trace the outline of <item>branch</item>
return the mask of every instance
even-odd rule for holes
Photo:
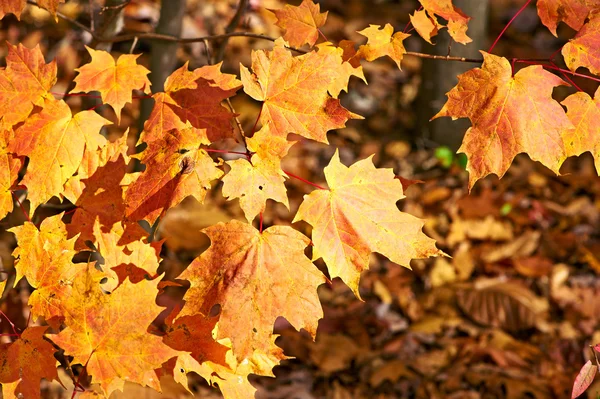
[[[225,29],[225,33],[231,33],[235,31],[239,24],[248,4],[248,0],[240,0],[235,14]],[[225,49],[228,42],[228,38],[226,38],[218,44],[215,57],[215,61],[218,62],[222,60],[224,56]]]

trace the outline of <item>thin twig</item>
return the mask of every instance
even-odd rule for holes
[[[89,0],[89,5],[90,23],[90,27],[91,31],[94,31],[95,29],[95,25],[94,6],[94,0]]]
[[[241,136],[243,144],[247,149],[246,136],[244,130],[235,110],[229,98],[228,99],[227,97],[226,102],[230,110],[234,115],[234,119],[236,123],[236,125]]]
[[[309,181],[299,176],[293,174],[285,170],[283,170],[284,173],[288,175],[288,176],[299,180],[310,185],[322,190],[327,190],[327,189],[319,185]]]
[[[100,14],[102,14],[106,11],[111,10],[117,10],[126,7],[132,1],[130,0],[126,0],[126,1],[120,4],[113,6],[105,6],[101,8]]]
[[[527,7],[531,2],[531,0],[527,0],[527,1],[517,12],[506,25],[490,47],[487,53],[491,53],[494,48],[499,41],[500,39],[508,28],[512,23]]]

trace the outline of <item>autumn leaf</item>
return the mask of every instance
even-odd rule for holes
[[[189,72],[187,63],[171,74],[165,82],[165,94],[159,93],[154,95],[156,102],[151,116],[145,126],[145,132],[155,132],[157,124],[162,124],[162,130],[177,129],[181,130],[190,126],[196,129],[198,134],[206,138],[202,143],[206,144],[227,138],[233,138],[232,120],[235,115],[222,105],[222,101],[233,96],[242,86],[241,82],[233,74],[225,74],[220,71],[222,63],[210,66],[205,66]],[[144,139],[148,143],[152,138],[146,135]]]
[[[583,25],[587,16],[588,16],[590,9],[586,3],[586,0],[537,0],[537,8],[538,14],[543,24],[551,31],[553,35],[557,37],[556,29],[559,22],[564,22],[569,26],[576,31],[579,31]]]
[[[598,366],[592,364],[591,360],[588,360],[581,369],[574,382],[571,398],[575,399],[586,391],[593,381],[598,370]]]
[[[17,260],[16,267],[16,282],[25,276],[29,284],[35,289],[29,298],[28,303],[31,307],[32,316],[34,320],[41,316],[48,320],[54,318],[63,318],[65,311],[65,303],[70,296],[73,282],[82,267],[72,263],[72,259],[75,254],[74,245],[75,238],[68,240],[65,225],[61,220],[61,214],[43,219],[39,229],[30,221],[21,226],[14,227],[8,230],[15,234],[18,244],[12,254]]]
[[[357,162],[349,168],[341,164],[337,150],[324,172],[330,190],[317,190],[305,196],[293,222],[304,220],[312,226],[313,260],[323,258],[328,268],[331,278],[340,277],[353,291],[360,298],[358,287],[361,271],[368,269],[370,253],[377,252],[402,266],[409,267],[410,259],[442,255],[443,253],[436,248],[433,240],[421,232],[424,221],[397,209],[396,202],[404,197],[401,184],[391,169],[375,169],[371,157]]]
[[[183,298],[186,302],[180,316],[199,313],[207,315],[215,304],[220,304],[221,310],[217,339],[230,338],[236,358],[240,361],[251,357],[255,350],[267,353],[276,317],[283,316],[297,329],[304,328],[314,337],[319,319],[322,313],[316,290],[319,285],[325,282],[325,278],[304,254],[304,250],[311,240],[289,226],[273,226],[261,232],[248,224],[233,220],[227,223],[220,223],[202,230],[211,238],[211,246],[186,269],[178,278],[189,280],[192,285]]]
[[[371,25],[358,33],[368,38],[367,44],[360,46],[358,52],[359,56],[369,61],[374,61],[374,60],[387,55],[396,63],[399,69],[401,69],[401,62],[406,51],[402,41],[411,35],[400,32],[393,33],[393,28],[390,24],[386,24],[382,29],[377,25]]]
[[[73,116],[67,104],[61,100],[46,100],[42,111],[29,117],[15,132],[15,140],[9,144],[9,151],[17,155],[30,157],[27,172],[21,183],[29,188],[28,196],[32,209],[61,193],[66,182],[79,168],[86,147],[93,150],[101,146],[106,140],[99,134],[101,127],[111,123],[93,111],[82,111]]]
[[[452,119],[467,117],[471,120],[472,126],[466,133],[459,151],[465,153],[468,158],[467,169],[470,173],[469,184],[470,189],[476,181],[492,173],[502,177],[518,153],[525,152],[534,160],[540,162],[557,174],[567,155],[563,139],[573,127],[559,103],[552,99],[552,87],[566,84],[562,79],[544,70],[542,66],[529,66],[517,72],[513,77],[510,63],[507,59],[482,52],[484,59],[483,67],[473,69],[460,75],[458,84],[447,94],[448,100],[442,110],[431,119],[449,115]]]
[[[51,344],[43,339],[47,326],[36,326],[26,328],[18,339],[11,343],[0,344],[0,383],[4,384],[19,381],[14,388],[14,396],[18,398],[41,398],[40,386],[41,378],[50,381],[55,380],[59,381],[57,370],[57,360],[53,357],[56,350]]]
[[[287,4],[282,10],[271,10],[277,18],[276,25],[283,29],[284,33],[283,37],[291,46],[298,47],[308,44],[312,47],[316,42],[319,36],[319,28],[325,24],[328,12],[320,13],[320,5],[314,3],[313,0],[303,0],[299,7]]]
[[[575,129],[569,132],[564,138],[567,154],[567,156],[577,156],[589,150],[594,157],[596,169],[600,174],[600,139],[598,136],[598,122],[600,119],[600,89],[598,89],[593,100],[587,93],[582,92],[578,92],[571,95],[561,102],[567,107],[567,115],[575,127]]]
[[[22,165],[22,161],[18,158],[14,157],[8,150],[8,145],[13,139],[14,133],[10,129],[3,130],[0,126],[0,219],[3,219],[7,214],[13,210],[13,201],[11,188],[18,178],[18,173]]]
[[[327,43],[319,44],[319,52],[330,53],[332,57],[336,57],[341,56],[342,60],[341,66],[337,72],[337,76],[329,85],[328,90],[332,97],[337,99],[342,90],[348,92],[348,85],[350,77],[354,76],[363,80],[363,82],[367,83],[360,61],[360,56],[356,50],[354,42],[347,40],[343,40],[339,42],[339,47],[336,47]]]
[[[66,0],[36,0],[36,4],[45,9],[54,17],[55,21],[58,21],[57,11],[60,3],[65,3]]]
[[[289,209],[287,191],[284,184],[286,174],[281,170],[280,162],[294,142],[290,143],[284,138],[272,135],[266,126],[265,126],[251,138],[247,139],[247,145],[249,150],[256,153],[248,160],[244,158],[226,162],[232,168],[222,179],[223,183],[222,194],[229,199],[240,198],[240,205],[249,223],[251,223],[258,214],[264,212],[268,198],[284,204]]]
[[[268,124],[272,134],[287,138],[288,133],[294,133],[327,144],[326,131],[344,127],[347,119],[361,118],[342,107],[339,100],[331,97],[328,92],[341,70],[342,61],[341,54],[328,51],[315,51],[296,57],[292,56],[282,39],[278,39],[272,51],[259,50],[252,52],[252,74],[244,65],[240,66],[241,79],[246,93],[256,100],[263,102],[260,120],[263,126]]]
[[[165,132],[161,139],[150,141],[146,150],[134,156],[146,165],[146,170],[133,182],[128,186],[125,195],[126,214],[129,221],[135,221],[143,219],[152,223],[169,208],[179,204],[185,197],[194,196],[199,202],[203,202],[206,192],[211,186],[211,181],[220,178],[223,174],[205,150],[199,148],[202,138],[192,129],[180,130],[172,130]],[[147,135],[156,135],[160,133],[151,132]]]
[[[22,11],[26,4],[26,0],[4,0],[0,5],[0,19],[4,18],[5,15],[11,13],[15,15],[19,20]]]
[[[102,285],[105,290],[112,291],[128,277],[130,282],[135,284],[146,278],[155,278],[159,265],[160,259],[155,248],[149,243],[138,240],[125,244],[119,244],[125,234],[125,230],[120,224],[116,224],[108,231],[103,231],[98,220],[94,226],[94,232],[96,247],[103,258],[102,270],[109,276],[110,281]]]
[[[600,11],[591,14],[588,22],[584,24],[575,37],[562,47],[562,54],[566,64],[570,70],[574,71],[580,67],[586,67],[592,74],[600,75]]]
[[[125,104],[132,101],[132,90],[143,90],[146,95],[150,93],[150,82],[146,75],[151,72],[143,66],[137,64],[136,61],[139,55],[125,54],[121,55],[116,62],[110,53],[102,50],[95,50],[86,46],[91,58],[91,62],[77,69],[79,74],[74,80],[76,85],[72,92],[85,92],[98,91],[101,93],[102,101],[111,105],[114,109],[117,116],[117,120],[120,121],[121,111]]]
[[[44,106],[44,99],[53,99],[49,91],[56,82],[57,67],[55,61],[46,64],[38,44],[33,50],[27,48],[20,44],[16,46],[7,43],[8,53],[6,57],[6,68],[0,70],[0,114],[3,118],[0,122],[5,128],[9,128],[18,123],[25,121],[33,109],[33,105]]]
[[[472,39],[467,36],[466,32],[468,28],[467,24],[470,18],[459,9],[452,4],[452,0],[419,0],[419,1],[431,19],[435,21],[436,16],[440,17],[448,21],[446,27],[451,37],[457,42],[463,44],[471,43]]]
[[[126,380],[160,390],[158,379],[154,370],[160,368],[162,363],[180,354],[163,343],[162,338],[148,333],[147,328],[162,310],[155,302],[159,279],[142,281],[136,284],[126,280],[119,287],[109,294],[104,294],[99,285],[105,274],[95,269],[93,265],[89,265],[84,276],[75,280],[69,303],[71,308],[65,314],[66,328],[56,335],[49,335],[48,338],[65,350],[65,355],[73,356],[73,364],[87,364],[86,371],[92,378],[92,383],[98,383],[107,397],[115,390],[122,390]]]
[[[433,44],[431,38],[437,36],[439,30],[444,27],[438,23],[435,17],[432,17],[428,15],[426,10],[418,10],[420,11],[415,11],[414,15],[409,15],[411,23],[419,35],[430,44]]]

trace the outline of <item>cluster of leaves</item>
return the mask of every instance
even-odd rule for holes
[[[366,81],[360,62],[388,56],[400,67],[406,51],[403,42],[409,34],[373,24],[359,33],[367,38],[366,44],[317,42],[327,17],[312,0],[304,0],[301,5],[274,11],[284,35],[275,41],[273,49],[253,51],[251,68],[240,66],[240,78],[220,72],[220,63],[190,71],[187,64],[166,78],[165,91],[151,95],[156,102],[139,141],[147,146],[141,153],[129,156],[125,137],[109,143],[100,131],[111,122],[90,109],[73,114],[66,102],[55,99],[51,89],[56,81],[56,63],[45,63],[41,50],[9,45],[6,68],[0,71],[0,218],[13,210],[13,190],[24,187],[33,210],[56,196],[77,206],[70,220],[62,214],[46,218],[38,227],[30,222],[11,228],[19,244],[15,250],[17,281],[24,277],[35,290],[28,301],[34,321],[41,318],[50,326],[27,327],[15,341],[0,348],[0,381],[5,396],[39,397],[39,379],[58,379],[53,353],[59,348],[77,364],[81,364],[106,397],[129,381],[160,390],[159,375],[169,373],[187,388],[186,373],[194,371],[220,388],[225,397],[253,397],[254,389],[247,379],[248,374],[272,375],[272,368],[286,356],[274,343],[273,324],[280,315],[314,337],[322,314],[316,288],[328,280],[312,262],[322,257],[330,278],[340,277],[357,295],[360,273],[368,267],[370,254],[375,251],[408,268],[411,259],[444,255],[422,231],[423,221],[399,210],[396,203],[404,197],[402,185],[391,169],[376,169],[370,157],[345,167],[336,152],[324,172],[329,188],[319,187],[305,197],[293,221],[304,221],[312,227],[312,238],[289,226],[254,227],[252,223],[265,212],[268,199],[289,205],[281,161],[295,143],[289,133],[326,144],[329,130],[343,128],[348,120],[361,117],[342,107],[339,97],[352,75]],[[594,99],[584,93],[575,93],[563,102],[568,112],[551,97],[553,87],[567,83],[539,65],[526,67],[514,75],[510,60],[483,52],[483,66],[461,75],[444,108],[435,116],[468,117],[472,123],[461,149],[467,156],[472,185],[490,172],[502,176],[518,152],[525,152],[557,173],[566,157],[591,150],[598,161],[598,140],[593,126],[600,112],[600,94]],[[191,195],[201,203],[214,181],[220,179],[224,197],[238,200],[248,223],[233,220],[206,228],[212,246],[193,261],[177,279],[190,281],[183,308],[173,310],[159,329],[152,324],[162,310],[155,299],[170,282],[159,276],[160,242],[150,242],[139,221],[155,224],[164,213]],[[109,53],[88,48],[92,61],[78,69],[73,92],[99,91],[103,102],[113,107],[119,124],[122,107],[132,100],[133,89],[150,93],[149,71],[137,63],[135,55],[122,55],[115,61]],[[593,73],[600,73],[600,52],[597,42],[600,6],[581,0],[538,0],[538,11],[552,33],[561,20],[580,31],[562,50],[569,68],[586,67]],[[213,160],[210,144],[237,137],[232,124],[236,114],[222,104],[241,90],[262,104],[259,131],[247,136],[240,130],[246,153],[233,161]],[[448,0],[420,0],[422,8],[410,17],[415,30],[428,42],[443,28],[459,43],[468,44],[467,17]],[[91,248],[103,257],[104,263],[73,263],[74,255]],[[0,15],[20,12],[26,2],[19,0],[1,4]],[[146,166],[143,172],[128,173],[132,157]],[[55,13],[58,0],[37,3]],[[578,3],[565,14],[558,3]],[[312,260],[304,254],[312,243]],[[304,45],[304,55],[292,53]]]

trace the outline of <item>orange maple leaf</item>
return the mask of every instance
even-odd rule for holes
[[[156,104],[145,128],[147,132],[155,131],[154,124],[163,123],[162,130],[183,129],[189,125],[197,129],[199,134],[207,138],[206,144],[234,136],[231,121],[235,115],[224,107],[221,102],[226,99],[232,97],[242,86],[241,82],[233,74],[225,74],[220,71],[222,63],[202,67],[189,72],[187,64],[170,74],[165,83],[165,93],[155,94]],[[146,140],[151,139],[147,135]]]
[[[36,0],[36,4],[45,9],[54,17],[55,21],[58,21],[57,11],[60,3],[65,3],[66,0]]]
[[[169,208],[178,204],[185,198],[191,195],[195,197],[199,202],[203,202],[206,192],[211,186],[211,181],[220,178],[223,174],[206,151],[199,149],[202,139],[192,127],[184,130],[171,130],[164,132],[161,138],[149,142],[146,150],[134,156],[146,165],[146,170],[139,175],[127,188],[125,195],[126,213],[128,220],[135,221],[143,219],[148,221],[152,224],[159,216]],[[160,125],[156,126],[155,131],[147,133],[146,136],[157,137],[161,134]]]
[[[431,38],[437,36],[439,30],[444,27],[438,23],[436,18],[429,15],[426,10],[419,10],[415,11],[414,15],[409,15],[411,23],[419,35],[425,40],[431,44],[433,44]]]
[[[472,39],[467,36],[466,32],[468,28],[468,21],[471,19],[459,9],[452,4],[452,0],[419,0],[419,1],[429,16],[435,23],[437,26],[436,15],[448,21],[446,27],[451,37],[458,43],[465,44],[472,42]]]
[[[22,11],[26,4],[26,0],[3,0],[0,4],[0,19],[4,18],[5,15],[11,13],[15,15],[19,20]]]
[[[108,291],[112,291],[128,277],[131,282],[135,284],[146,278],[152,278],[156,277],[156,273],[159,266],[160,258],[152,244],[138,240],[125,244],[119,244],[125,234],[125,230],[120,224],[116,224],[108,231],[102,231],[99,221],[94,224],[94,232],[96,247],[104,260],[102,267],[103,271],[109,276],[109,281],[101,286]]]
[[[406,51],[402,41],[411,35],[400,32],[393,33],[394,29],[390,24],[386,24],[380,31],[380,25],[371,25],[358,33],[368,38],[367,44],[359,46],[358,55],[368,61],[371,61],[387,55],[396,63],[399,69],[401,69],[401,62]]]
[[[18,177],[18,173],[22,165],[22,161],[18,158],[15,157],[9,152],[7,147],[12,140],[14,135],[12,130],[8,129],[4,130],[0,127],[0,219],[4,218],[9,212],[13,210],[13,201],[11,189]]]
[[[556,28],[557,28],[559,22],[564,22],[573,29],[577,31],[581,29],[589,13],[590,9],[586,3],[586,0],[537,0],[537,8],[538,14],[543,24],[551,31],[554,36],[557,36]]]
[[[20,44],[16,47],[8,43],[8,54],[6,58],[6,68],[0,70],[0,114],[3,118],[0,122],[3,126],[9,128],[16,124],[24,121],[32,111],[34,105],[43,106],[45,98],[53,98],[49,92],[51,88],[56,82],[57,67],[55,61],[46,64],[38,44],[33,50],[27,48]]]
[[[308,44],[312,47],[316,42],[319,36],[319,28],[325,24],[328,12],[320,13],[320,5],[316,4],[311,0],[303,0],[299,7],[287,4],[283,9],[277,10],[271,10],[278,19],[276,25],[284,30],[283,38],[292,46],[297,47]]]
[[[600,138],[598,135],[598,122],[600,119],[600,87],[596,92],[593,100],[587,93],[581,92],[574,93],[561,102],[567,107],[567,115],[576,128],[564,136],[565,145],[567,150],[567,156],[577,156],[587,151],[590,151],[595,161],[596,169],[600,175]]]
[[[280,161],[287,153],[289,149],[295,142],[288,142],[285,138],[272,135],[265,125],[261,130],[255,133],[253,137],[246,140],[248,149],[255,153],[250,160],[240,159],[226,162],[232,168],[222,179],[223,183],[222,194],[229,199],[240,198],[240,205],[249,223],[260,213],[264,212],[268,198],[284,204],[289,209],[287,191],[284,184],[285,174],[281,168]]]
[[[122,390],[126,380],[160,390],[158,378],[154,370],[160,368],[162,363],[180,354],[163,343],[162,338],[148,333],[147,328],[162,310],[155,302],[159,278],[151,281],[145,280],[135,284],[126,279],[119,287],[109,294],[105,294],[100,287],[100,281],[106,276],[92,265],[88,265],[86,273],[74,281],[69,311],[65,313],[65,323],[67,327],[58,334],[47,337],[65,350],[65,354],[74,357],[73,364],[87,364],[86,371],[92,378],[92,382],[98,383],[107,397],[115,390]]]
[[[293,222],[304,220],[312,226],[313,260],[323,257],[331,277],[340,277],[353,291],[360,298],[358,287],[361,271],[368,269],[370,253],[377,252],[387,257],[392,261],[408,268],[411,259],[442,255],[443,253],[435,247],[435,241],[427,236],[421,231],[424,221],[404,212],[399,211],[396,202],[404,197],[401,183],[395,177],[392,169],[378,169],[374,167],[371,157],[357,162],[349,167],[341,164],[337,150],[329,164],[324,170],[329,190],[317,190],[305,196]]]
[[[17,258],[16,267],[16,282],[25,276],[29,284],[35,288],[28,301],[34,320],[41,316],[48,320],[54,318],[62,318],[65,313],[65,303],[70,296],[73,281],[82,268],[72,263],[72,259],[75,254],[74,245],[75,238],[68,240],[65,225],[61,220],[62,214],[44,219],[39,229],[30,221],[21,226],[14,227],[8,230],[15,234],[18,244],[12,255]]]
[[[455,118],[468,117],[473,125],[466,133],[459,151],[465,153],[468,158],[467,169],[470,173],[469,184],[470,189],[477,180],[489,174],[495,174],[502,177],[518,153],[525,152],[534,160],[540,162],[558,174],[560,167],[567,156],[562,137],[574,128],[560,104],[551,98],[554,86],[567,85],[563,80],[547,71],[541,66],[532,66],[522,69],[513,76],[510,62],[505,58],[492,55],[482,51],[484,62],[481,68],[476,68],[459,75],[459,83],[447,94],[448,100],[442,109],[433,119],[444,116]]]
[[[573,71],[580,67],[586,67],[592,74],[600,75],[600,11],[591,14],[588,22],[584,24],[575,37],[562,47],[561,51],[567,66]]]
[[[26,328],[18,339],[11,343],[0,344],[0,384],[18,382],[14,388],[14,398],[41,398],[40,386],[41,378],[49,381],[56,380],[60,382],[57,371],[57,361],[54,356],[56,350],[52,344],[43,339],[44,333],[48,328],[47,326],[36,326]]]
[[[28,198],[31,202],[32,209],[61,193],[66,182],[79,168],[86,146],[93,151],[106,141],[99,133],[101,128],[111,123],[93,111],[82,111],[73,116],[69,107],[64,101],[48,99],[44,104],[42,111],[31,116],[15,132],[15,140],[10,143],[9,150],[17,155],[29,157],[29,163],[22,184],[29,188]]]
[[[151,72],[143,66],[137,64],[136,60],[140,55],[125,54],[121,55],[116,62],[110,53],[100,50],[95,50],[86,46],[91,58],[91,62],[77,69],[79,74],[74,80],[76,85],[72,92],[83,92],[100,91],[103,102],[109,104],[114,108],[118,121],[120,121],[121,111],[125,104],[132,101],[132,90],[143,90],[146,95],[150,93],[150,82],[146,75]]]
[[[271,132],[282,137],[287,137],[288,133],[295,133],[314,140],[327,143],[326,131],[344,127],[347,120],[353,118],[362,118],[342,107],[339,100],[331,97],[328,92],[342,70],[341,52],[315,51],[293,58],[282,39],[278,39],[272,51],[259,50],[252,52],[252,65],[253,75],[245,66],[240,65],[241,79],[246,93],[256,100],[263,102],[260,120],[263,126],[268,124]]]
[[[215,304],[220,304],[221,310],[217,339],[230,338],[236,358],[241,361],[252,356],[255,350],[268,353],[274,323],[277,317],[284,316],[296,329],[305,328],[314,338],[318,321],[322,316],[322,311],[315,288],[326,281],[324,277],[304,254],[304,250],[311,240],[289,226],[272,226],[261,233],[251,225],[233,220],[227,223],[220,223],[202,230],[211,238],[211,246],[186,269],[178,278],[189,280],[192,285],[183,298],[186,302],[180,316],[199,313],[207,315]]]

